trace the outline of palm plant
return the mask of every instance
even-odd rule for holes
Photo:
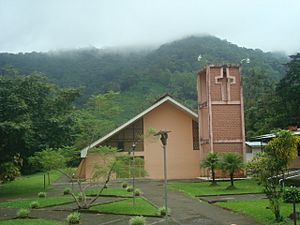
[[[236,153],[229,152],[224,154],[223,155],[221,162],[221,166],[222,170],[227,172],[229,173],[231,185],[227,188],[234,188],[234,173],[240,170],[244,167],[243,161],[240,155]]]
[[[203,168],[207,168],[211,170],[212,178],[212,184],[210,185],[217,185],[216,181],[215,180],[215,170],[219,168],[220,166],[220,159],[217,153],[209,152],[206,157],[201,161],[200,166]]]

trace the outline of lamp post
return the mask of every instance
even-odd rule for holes
[[[168,201],[167,184],[167,154],[166,156],[167,145],[168,133],[172,131],[161,130],[157,133],[153,135],[156,136],[160,136],[160,139],[163,146],[162,145],[163,149],[164,165],[164,197],[166,213],[165,218],[166,224],[168,225]]]
[[[133,142],[132,147],[132,157],[133,155],[132,164],[132,177],[133,193],[133,205],[135,208],[135,152],[136,144],[137,143]]]

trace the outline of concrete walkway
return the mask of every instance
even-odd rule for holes
[[[198,198],[191,198],[186,196],[182,193],[174,190],[169,190],[168,193],[169,207],[172,211],[171,214],[171,225],[193,225],[197,224],[206,225],[229,225],[233,224],[240,225],[256,225],[260,224],[249,218],[218,207],[197,199]],[[143,190],[144,196],[155,204],[160,207],[164,205],[163,192],[163,186],[162,182],[154,181],[137,181],[137,186]]]

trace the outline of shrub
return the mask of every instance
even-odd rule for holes
[[[39,192],[38,195],[39,198],[45,198],[47,194],[45,193],[47,192]]]
[[[146,221],[144,217],[142,216],[135,216],[137,217],[132,217],[129,221],[129,225],[146,225]]]
[[[168,215],[170,215],[171,211],[171,210],[169,207],[167,211],[165,207],[161,207],[160,209],[159,207],[159,213],[161,216],[165,216],[167,213],[168,210]]]
[[[39,203],[36,201],[34,201],[30,203],[30,208],[34,209],[39,208]]]
[[[79,224],[80,222],[80,218],[81,216],[79,212],[74,212],[72,213],[67,216],[67,220],[68,224]]]
[[[20,172],[19,168],[13,163],[11,162],[7,162],[0,165],[0,182],[4,183],[12,181],[18,176],[20,176]]]
[[[23,208],[17,211],[17,217],[20,218],[28,218],[30,213],[30,210],[29,209],[25,209]]]
[[[142,195],[142,191],[139,189],[135,189],[134,193],[136,197],[137,196],[138,196]]]
[[[292,186],[290,187],[285,189],[283,194],[283,198],[284,202],[290,203],[294,203],[293,202],[295,198],[295,202],[300,202],[300,190],[297,188]]]
[[[69,188],[65,188],[63,192],[64,195],[69,195],[71,193],[71,189]]]
[[[128,186],[129,185],[125,182],[124,182],[121,184],[122,188],[126,189]]]
[[[128,186],[126,189],[127,192],[133,192],[133,187],[132,186]]]

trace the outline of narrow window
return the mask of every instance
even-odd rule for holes
[[[199,131],[198,122],[197,122],[193,120],[192,123],[192,127],[193,143],[193,150],[199,150]]]

